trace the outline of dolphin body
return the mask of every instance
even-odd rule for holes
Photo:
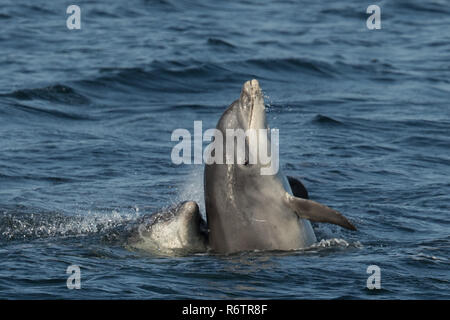
[[[309,221],[332,223],[351,230],[357,230],[345,217],[336,211],[326,206],[313,201],[297,197],[292,193],[291,184],[298,190],[301,183],[294,179],[289,179],[279,170],[273,175],[261,175],[261,169],[271,165],[262,163],[258,157],[257,163],[250,164],[247,160],[248,154],[257,154],[258,141],[265,139],[266,146],[270,146],[270,134],[266,130],[267,134],[258,134],[257,140],[245,139],[246,161],[242,163],[227,164],[223,158],[223,164],[215,163],[205,165],[204,176],[204,186],[205,204],[209,234],[209,245],[214,252],[223,253],[232,253],[241,251],[260,250],[293,250],[308,247],[317,241],[316,237]],[[227,139],[226,130],[231,129],[253,130],[267,129],[264,101],[261,89],[257,80],[246,81],[243,87],[240,98],[232,103],[219,120],[216,129],[222,133],[223,139],[223,150],[226,150]]]

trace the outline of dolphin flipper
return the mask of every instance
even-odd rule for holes
[[[336,211],[324,205],[311,200],[302,199],[291,195],[289,193],[285,193],[286,201],[289,207],[294,210],[297,215],[301,218],[307,219],[316,222],[332,223],[340,226],[350,230],[357,231],[356,227],[350,222],[343,215]]]

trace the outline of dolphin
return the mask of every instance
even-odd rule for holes
[[[324,205],[308,199],[306,190],[299,185],[299,181],[293,178],[288,178],[279,170],[271,174],[261,175],[261,169],[271,166],[259,158],[251,164],[248,160],[250,154],[257,154],[259,144],[254,141],[261,141],[270,146],[270,131],[258,131],[257,139],[245,139],[245,159],[240,164],[237,159],[232,164],[225,161],[226,156],[233,156],[226,153],[227,138],[226,129],[252,130],[267,129],[264,100],[258,80],[245,81],[239,98],[231,104],[218,121],[216,129],[222,132],[224,157],[222,163],[207,161],[204,170],[204,193],[206,214],[209,233],[209,245],[212,251],[225,254],[243,251],[266,250],[294,250],[311,246],[317,239],[309,221],[332,223],[351,230],[357,229],[340,213]],[[292,191],[293,187],[298,195],[302,194],[303,198],[296,196]],[[233,154],[236,155],[236,147]]]
[[[138,218],[132,225],[128,227],[125,233],[125,246],[130,249],[166,255],[181,255],[206,252],[208,243],[206,224],[201,215],[197,203],[193,201],[185,201],[160,212],[144,215]]]

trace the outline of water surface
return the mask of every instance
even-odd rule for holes
[[[82,298],[176,299],[181,298],[394,299],[449,299],[450,119],[450,44],[449,5],[447,1],[375,1],[382,9],[382,30],[367,30],[365,8],[374,3],[355,1],[229,1],[217,3],[200,1],[76,1],[81,8],[82,30],[66,29],[66,2],[5,0],[0,11],[0,298]],[[229,256],[204,254],[185,257],[148,256],[103,240],[104,235],[116,227],[181,200],[195,199],[202,207],[202,165],[175,165],[171,161],[171,132],[179,127],[193,131],[193,120],[202,120],[204,129],[213,128],[223,111],[239,94],[243,82],[256,77],[265,91],[269,125],[280,130],[280,152],[284,173],[303,179],[311,198],[338,209],[354,222],[360,231],[352,232],[330,225],[313,225],[321,242],[307,251],[245,253]],[[65,269],[71,264],[81,265],[82,290],[67,290]],[[366,287],[368,265],[380,266],[382,290],[370,291]]]

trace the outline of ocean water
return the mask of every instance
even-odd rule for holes
[[[450,299],[450,215],[450,5],[446,0],[352,1],[218,1],[174,0],[86,1],[2,0],[0,7],[0,299],[116,299],[243,298],[326,299]],[[265,91],[269,125],[279,129],[282,171],[302,179],[312,198],[342,211],[359,229],[354,233],[332,225],[313,224],[320,243],[309,249],[291,252],[253,252],[226,256],[207,254],[174,257],[142,254],[104,240],[106,235],[115,228],[181,200],[197,200],[203,210],[202,165],[176,165],[171,162],[171,133],[179,127],[193,131],[193,121],[203,120],[203,129],[213,128],[225,108],[238,97],[243,82],[256,77]],[[81,7],[81,30],[66,29],[66,8],[72,3]],[[373,3],[381,7],[381,30],[366,29],[366,8]],[[68,290],[66,268],[71,265],[81,266],[81,290]],[[369,265],[377,265],[381,272],[381,290],[369,290],[366,286]]]

